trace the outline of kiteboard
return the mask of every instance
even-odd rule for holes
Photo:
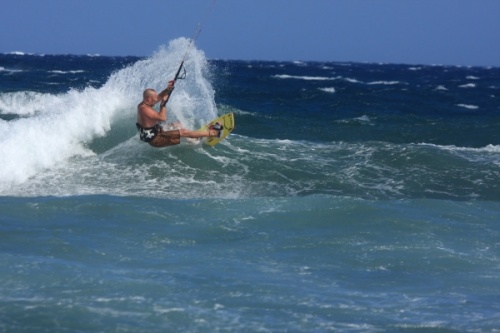
[[[213,125],[218,124],[222,126],[221,133],[220,131],[220,136],[207,138],[206,139],[205,143],[210,146],[214,146],[223,140],[231,133],[235,126],[234,115],[233,113],[229,113],[221,116],[211,121],[207,124],[201,127],[199,131],[205,131],[209,129]]]

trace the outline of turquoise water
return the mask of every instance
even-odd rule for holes
[[[374,201],[318,195],[292,198],[204,199],[178,200],[99,196],[1,200],[1,210],[9,219],[2,221],[2,296],[0,300],[1,328],[6,331],[30,332],[48,329],[58,331],[183,331],[190,332],[213,331],[396,331],[416,329],[432,331],[439,329],[462,331],[494,331],[498,323],[499,304],[498,287],[499,230],[497,223],[500,210],[497,204],[489,202],[462,203],[439,200]]]

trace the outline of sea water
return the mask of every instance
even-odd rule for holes
[[[208,60],[202,51],[193,47],[185,64],[187,79],[178,81],[168,107],[169,121],[178,120],[194,130],[221,113],[235,112],[236,130],[217,147],[183,144],[157,150],[140,141],[135,126],[136,107],[145,88],[163,89],[175,73],[189,42],[181,37],[146,58],[11,53],[0,56],[0,332],[500,332],[500,68],[325,62],[284,62]]]

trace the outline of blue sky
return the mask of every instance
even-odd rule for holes
[[[340,61],[485,66],[500,66],[500,0],[216,0],[212,11],[212,0],[0,0],[0,53],[19,51],[28,53],[126,55],[148,56],[170,40],[182,36],[191,38],[199,22],[203,22],[202,31],[196,44],[211,59]]]

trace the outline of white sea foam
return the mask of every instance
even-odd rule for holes
[[[83,73],[86,71],[82,70],[73,70],[69,71],[55,70],[51,70],[53,71],[49,71],[49,73],[60,74],[74,74]]]
[[[350,124],[366,124],[373,125],[371,122],[372,119],[368,116],[367,115],[363,115],[363,116],[352,118],[346,119],[342,119],[335,121],[339,123]]]
[[[356,79],[350,78],[344,78],[345,81],[352,83],[364,83]]]
[[[335,93],[336,91],[334,87],[326,87],[324,88],[319,88],[319,90],[329,93]]]
[[[14,73],[23,72],[23,70],[19,69],[7,69],[3,67],[0,67],[0,72],[4,71],[2,72]]]
[[[10,52],[7,54],[22,56],[26,55],[26,54],[25,52],[17,51],[12,51],[14,52]]]
[[[371,85],[391,85],[404,84],[399,81],[383,81],[363,82],[353,78],[343,77],[334,77],[312,76],[300,76],[284,74],[278,74],[271,77],[278,79],[288,79],[311,80],[323,81],[334,80],[343,80],[352,83],[357,83]]]
[[[34,112],[42,113],[46,112],[51,113],[56,106],[60,106],[60,97],[56,95],[45,94],[29,91],[24,91],[24,92],[0,94],[0,113],[7,114],[11,114],[23,116],[32,115],[36,113]]]
[[[73,90],[60,95],[28,92],[0,94],[0,109],[2,113],[20,115],[20,118],[8,121],[0,121],[0,150],[2,154],[2,162],[0,166],[0,194],[26,181],[31,177],[45,170],[63,165],[75,156],[88,156],[94,153],[88,149],[88,144],[97,138],[105,136],[117,121],[126,118],[133,124],[135,113],[135,107],[142,97],[142,91],[148,87],[160,90],[166,86],[168,79],[173,77],[189,43],[188,39],[180,38],[171,42],[168,47],[162,47],[151,57],[112,74],[107,83],[99,89],[89,87],[81,91]],[[185,63],[188,73],[186,80],[177,82],[175,93],[169,103],[169,120],[180,120],[188,127],[199,125],[215,117],[217,112],[214,100],[214,91],[204,77],[206,66],[206,61],[203,52],[191,47],[191,53]]]
[[[440,145],[425,143],[421,143],[417,145],[435,147],[439,149],[447,150],[452,151],[461,151],[472,152],[485,153],[483,152],[490,153],[500,153],[500,145],[494,145],[490,144],[484,147],[477,148],[465,147],[459,147],[452,145]]]
[[[376,81],[367,83],[369,85],[394,85],[402,83],[398,81]]]
[[[472,83],[467,83],[469,84],[460,85],[459,88],[475,88],[476,86],[476,84]]]
[[[464,108],[473,110],[478,109],[479,109],[479,107],[475,105],[461,104],[457,104],[457,106]]]
[[[361,116],[353,119],[363,122],[370,122],[371,118],[366,115]]]
[[[308,76],[296,76],[283,74],[281,75],[276,75],[272,76],[275,78],[282,79],[292,79],[311,80],[335,80],[335,78],[326,77]]]

